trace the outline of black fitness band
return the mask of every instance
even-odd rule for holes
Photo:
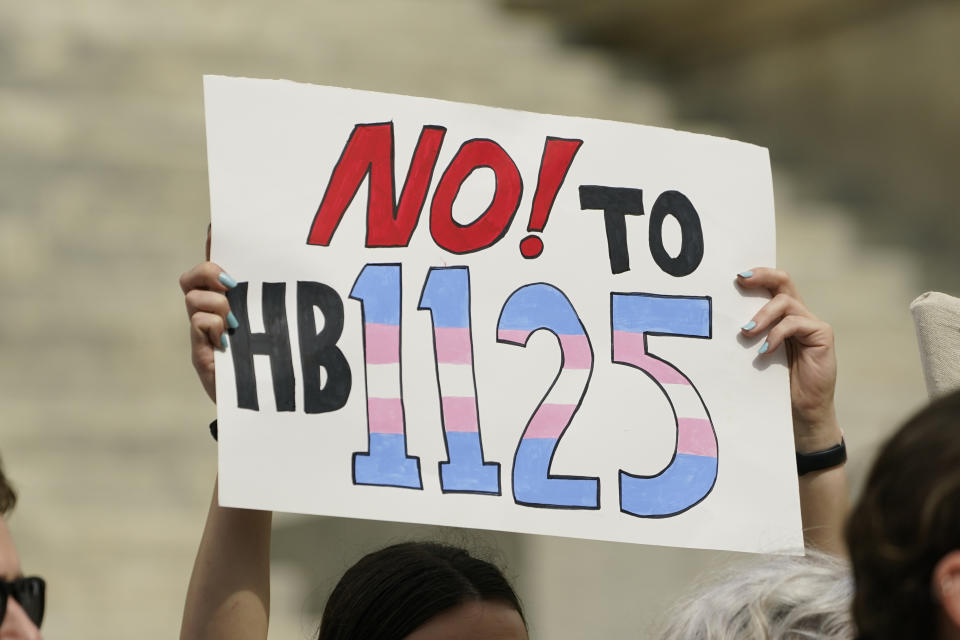
[[[798,475],[802,476],[810,472],[826,469],[844,464],[847,459],[845,440],[841,437],[841,443],[830,448],[822,451],[810,453],[796,453],[796,459]]]

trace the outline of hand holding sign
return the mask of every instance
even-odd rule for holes
[[[227,344],[226,332],[228,328],[235,327],[237,322],[229,307],[225,293],[235,282],[216,264],[206,261],[181,275],[179,282],[185,297],[186,310],[191,323],[192,362],[204,389],[211,400],[216,401],[214,346],[225,348]]]
[[[758,336],[767,333],[766,339],[760,349],[760,355],[773,353],[784,343],[787,350],[790,373],[791,402],[796,450],[800,453],[822,451],[839,442],[839,432],[834,403],[837,369],[833,334],[831,326],[818,318],[807,309],[789,275],[784,271],[767,268],[755,268],[738,274],[738,284],[746,289],[767,289],[773,298],[741,329],[746,336]]]

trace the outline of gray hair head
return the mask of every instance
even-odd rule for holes
[[[744,563],[737,563],[711,575],[670,610],[657,638],[661,640],[851,640],[856,636],[850,613],[853,585],[849,566],[845,561],[822,553],[809,551],[805,557],[773,556]]]

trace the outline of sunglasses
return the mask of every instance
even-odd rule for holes
[[[45,604],[45,582],[41,577],[29,577],[19,578],[9,582],[0,580],[0,622],[1,624],[6,614],[8,598],[12,597],[17,601],[34,624],[39,628],[43,619]]]

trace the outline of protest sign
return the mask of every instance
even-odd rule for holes
[[[204,79],[214,259],[241,284],[228,295],[240,325],[216,360],[220,450],[220,502],[229,506],[462,526],[629,542],[753,551],[795,552],[802,547],[786,366],[781,353],[760,361],[754,344],[738,333],[766,299],[737,289],[736,272],[775,263],[775,229],[769,159],[765,149],[724,139],[644,126],[287,82],[209,76]]]

